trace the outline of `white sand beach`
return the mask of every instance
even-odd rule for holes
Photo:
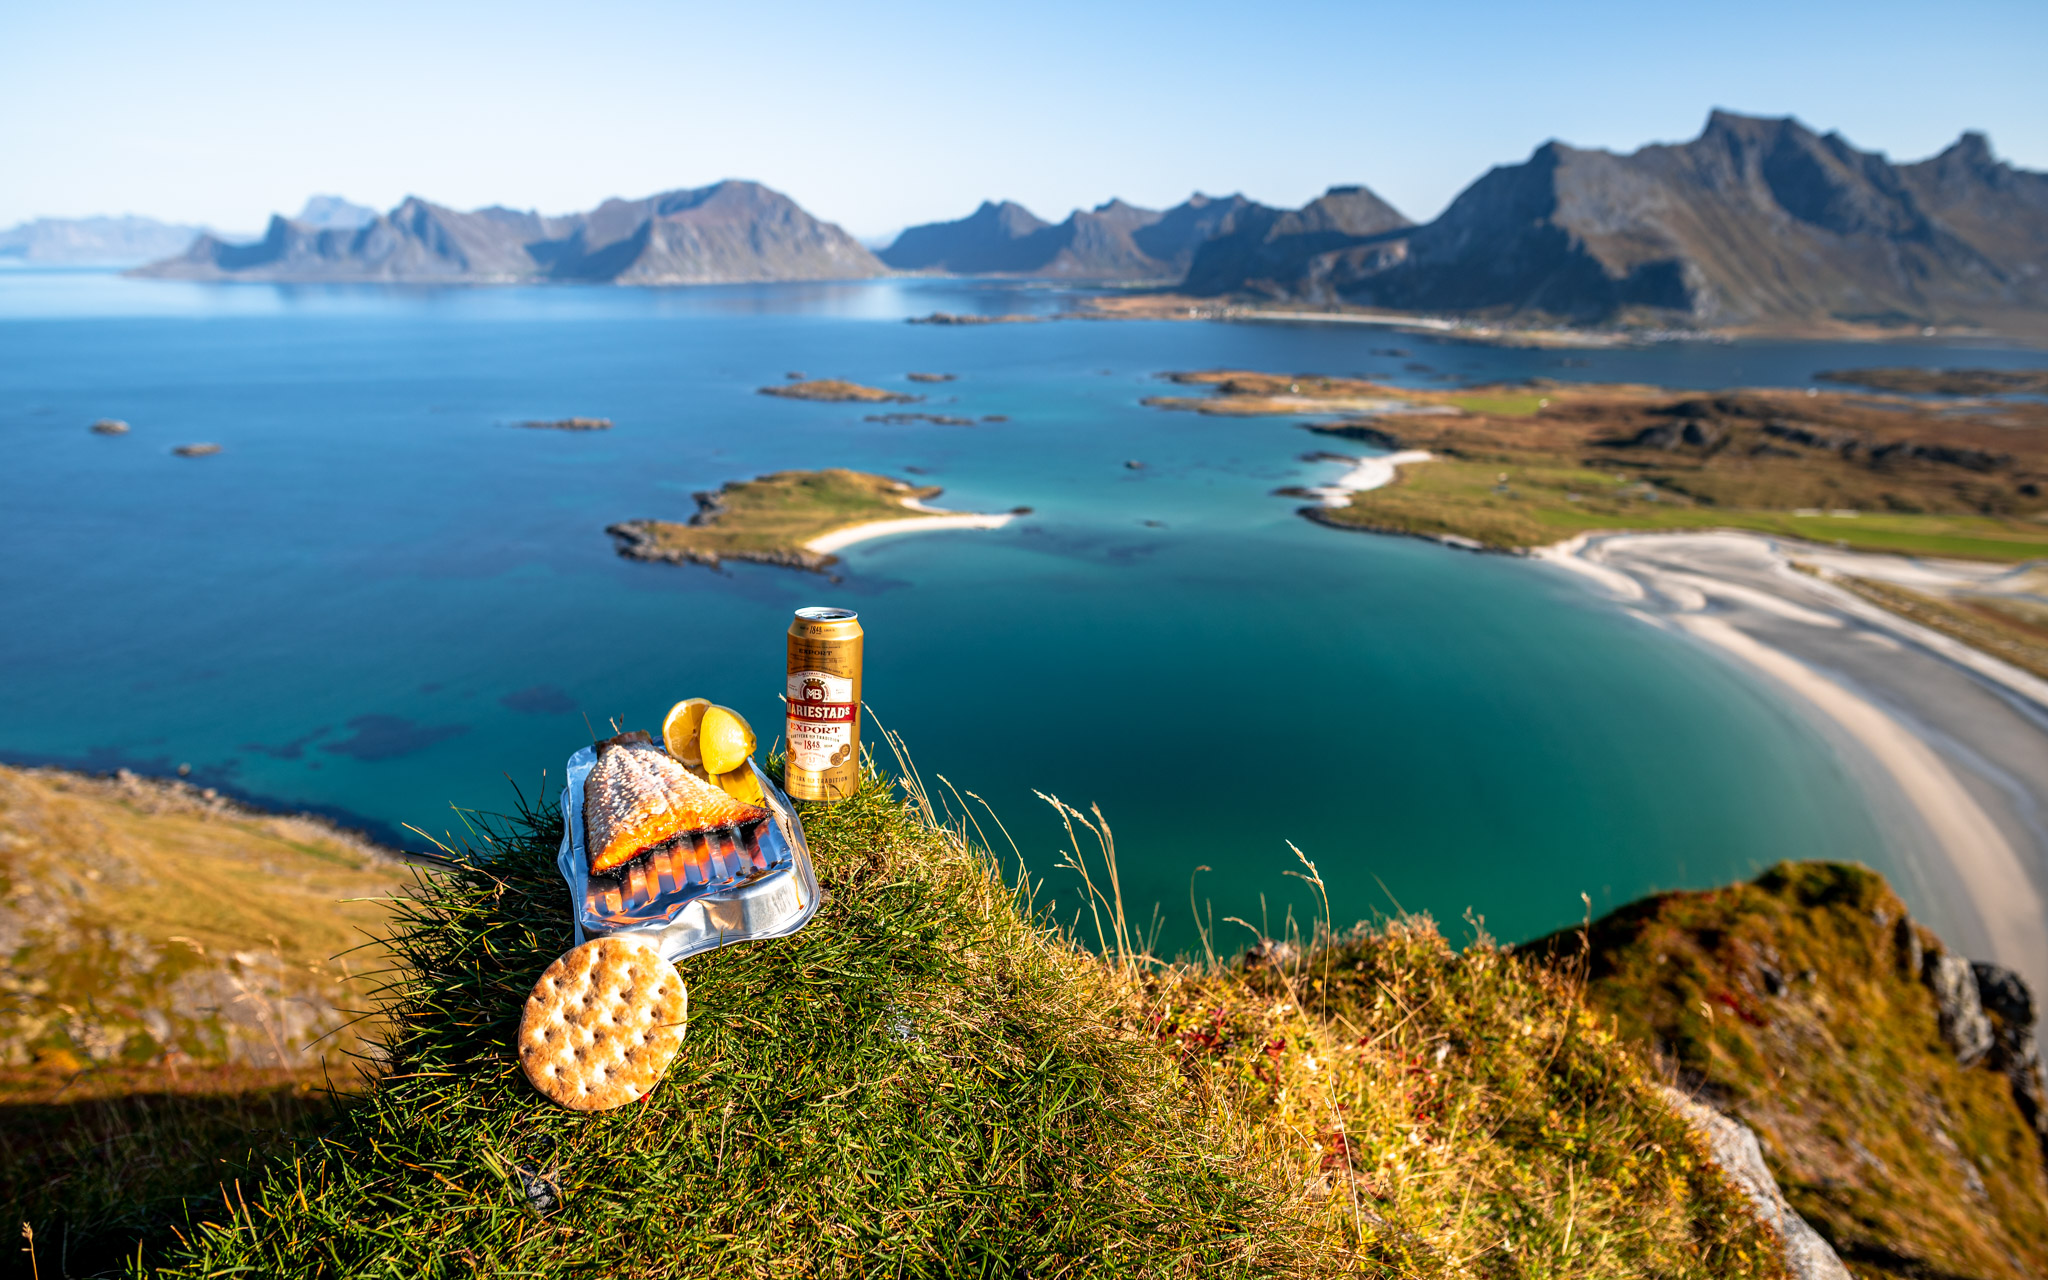
[[[991,529],[1003,527],[1017,517],[1012,513],[989,514],[949,512],[927,506],[917,499],[904,499],[902,506],[925,514],[897,519],[872,521],[835,530],[807,541],[804,545],[807,550],[822,554],[832,554],[858,543],[901,534],[949,529]]]
[[[1984,585],[2026,569],[1863,555],[1744,532],[1581,536],[1536,554],[1627,603],[1632,615],[1704,642],[1785,691],[1841,749],[1904,867],[1900,888],[1926,922],[1973,958],[1995,960],[2020,972],[2039,991],[2048,984],[2048,682],[1869,604],[1840,587],[1792,568],[1792,559],[1840,572],[1917,584]]]
[[[1351,469],[1335,480],[1325,484],[1306,487],[1305,492],[1317,498],[1320,505],[1328,509],[1349,506],[1352,494],[1385,486],[1394,480],[1399,467],[1432,460],[1434,455],[1424,450],[1408,450],[1388,454],[1355,459]]]

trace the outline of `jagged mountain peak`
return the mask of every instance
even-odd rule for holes
[[[1240,203],[1217,233],[1193,253],[1184,287],[1195,293],[1249,292],[1277,296],[1316,291],[1296,289],[1309,263],[1321,257],[1367,245],[1413,224],[1363,184],[1345,184],[1332,187],[1297,210],[1277,209],[1237,197]]]
[[[884,263],[901,270],[938,270],[961,274],[1041,275],[1075,279],[1166,282],[1180,278],[1196,240],[1207,234],[1186,216],[1187,204],[1165,212],[1140,207],[1114,197],[1092,208],[1072,210],[1059,224],[1047,223],[1017,203],[985,201],[964,219],[909,227],[879,254]]]
[[[1587,322],[1651,311],[1716,324],[1836,320],[1929,323],[1972,322],[2048,309],[2048,281],[2040,269],[2039,246],[2048,245],[2048,177],[1999,165],[1982,135],[1967,135],[1934,159],[1905,167],[1856,147],[1838,132],[1818,133],[1794,117],[1751,116],[1717,108],[1697,138],[1618,154],[1547,141],[1522,164],[1498,166],[1467,188],[1437,220],[1368,260],[1304,265],[1299,282],[1366,305],[1470,312],[1538,312]]]

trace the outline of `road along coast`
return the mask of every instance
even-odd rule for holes
[[[1741,532],[1582,535],[1533,553],[1536,559],[1586,579],[1643,621],[1694,638],[1785,691],[1838,748],[1861,782],[1902,863],[1901,876],[1929,918],[1964,952],[2015,968],[2038,990],[2048,989],[2048,682],[1862,599],[1824,576],[1831,573],[1927,586],[1938,580],[1981,584],[2005,570],[1993,566],[1847,553],[1797,541]]]

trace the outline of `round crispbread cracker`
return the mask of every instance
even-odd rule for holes
[[[519,1055],[528,1079],[538,1091],[565,1108],[597,1112],[621,1106],[645,1095],[662,1077],[682,1041],[687,1018],[687,991],[674,965],[660,956],[654,944],[623,935],[593,939],[559,957],[540,977],[526,1003],[518,1036]]]

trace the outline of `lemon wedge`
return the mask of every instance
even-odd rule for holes
[[[703,766],[710,772],[717,775],[729,773],[738,768],[750,757],[756,745],[756,737],[750,726],[738,713],[724,707],[713,705],[703,711],[696,744]]]
[[[727,773],[715,775],[714,780],[717,785],[732,797],[745,803],[765,807],[765,797],[755,772],[743,761],[739,767]]]
[[[675,704],[668,713],[661,727],[664,743],[671,755],[687,766],[702,764],[698,741],[701,723],[706,712],[712,706],[706,698],[691,698]]]

